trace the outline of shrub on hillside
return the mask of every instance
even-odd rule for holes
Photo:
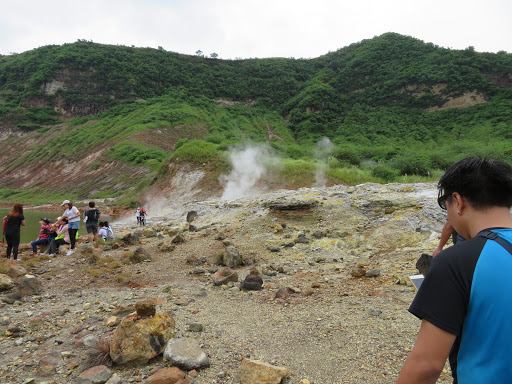
[[[406,153],[396,158],[393,162],[394,168],[397,169],[400,175],[409,175],[428,176],[431,174],[430,170],[431,166],[430,162],[427,156],[422,155],[418,155],[410,153]]]
[[[377,164],[376,166],[372,168],[371,172],[373,176],[381,179],[387,182],[392,182],[398,175],[397,171],[383,164]]]
[[[334,152],[334,157],[343,162],[345,162],[349,164],[358,166],[361,162],[361,156],[360,151],[359,151],[354,147],[342,146],[344,147],[338,147]]]
[[[171,157],[171,160],[177,162],[183,162],[202,163],[211,161],[219,159],[219,153],[215,144],[206,142],[201,140],[189,140],[178,148],[175,151]]]
[[[189,140],[188,138],[183,138],[178,140],[177,140],[174,146],[174,150],[176,150],[186,143],[190,141]]]

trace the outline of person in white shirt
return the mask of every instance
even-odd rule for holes
[[[67,253],[68,256],[75,252],[75,246],[77,234],[80,226],[80,213],[78,209],[74,206],[70,200],[64,200],[61,206],[65,206],[66,210],[64,212],[62,216],[68,219],[68,229],[70,241],[70,249]]]

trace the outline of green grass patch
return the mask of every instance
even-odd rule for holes
[[[328,170],[327,174],[329,178],[337,183],[345,184],[354,185],[360,184],[368,182],[382,182],[382,180],[373,176],[370,171],[354,167],[349,167],[347,168],[337,168]]]
[[[215,163],[223,160],[221,154],[217,149],[216,145],[212,143],[201,140],[189,140],[180,145],[171,156],[171,160],[178,163],[183,162],[193,163],[197,164],[202,163]]]
[[[316,169],[316,165],[313,163],[308,161],[302,160],[285,159],[282,161],[283,167],[279,173],[283,180],[287,183],[294,185],[310,186],[314,181],[314,173]]]
[[[105,154],[112,159],[119,161],[126,164],[140,166],[146,166],[150,168],[154,171],[158,170],[163,161],[170,157],[170,153],[160,148],[136,142],[128,141],[119,143],[109,149]]]

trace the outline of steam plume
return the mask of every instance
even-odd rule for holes
[[[233,169],[229,175],[222,175],[220,179],[221,183],[225,184],[224,191],[221,200],[230,200],[239,198],[256,193],[255,188],[256,183],[267,173],[268,168],[279,162],[275,154],[269,148],[261,146],[252,146],[241,149],[231,151],[230,159]]]
[[[334,148],[334,144],[327,137],[323,137],[315,146],[314,155],[317,160],[317,166],[315,172],[315,181],[313,185],[315,187],[325,187],[327,182],[326,173],[329,169],[329,164],[328,166],[327,160],[329,156],[332,152]]]

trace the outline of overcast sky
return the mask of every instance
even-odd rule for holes
[[[512,0],[205,0],[1,0],[0,5],[0,54],[20,53],[43,45],[70,43],[80,39],[91,40],[98,43],[143,47],[162,47],[166,50],[192,55],[200,49],[206,56],[214,52],[221,58],[253,58],[276,57],[314,58],[362,40],[388,32],[394,32],[415,37],[443,47],[462,49],[472,46],[478,51],[496,52],[501,50],[512,53]]]

